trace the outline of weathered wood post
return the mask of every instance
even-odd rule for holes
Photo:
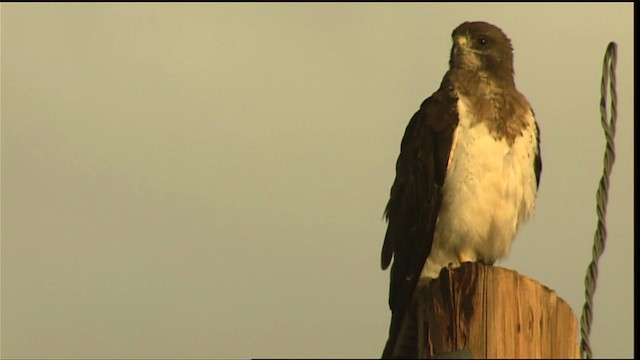
[[[407,319],[417,325],[417,358],[450,357],[497,358],[579,358],[577,320],[568,304],[552,290],[511,270],[477,263],[464,263],[457,269],[444,268],[440,275],[427,286],[419,285],[415,293],[413,307],[408,315],[414,319]]]

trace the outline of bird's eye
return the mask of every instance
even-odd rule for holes
[[[482,46],[484,46],[488,44],[488,39],[485,37],[479,37],[478,39],[478,43]]]

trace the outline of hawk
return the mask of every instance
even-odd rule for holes
[[[514,80],[513,51],[510,40],[500,28],[485,22],[464,22],[453,31],[449,67],[437,91],[424,101],[407,126],[396,165],[396,175],[385,212],[388,224],[381,255],[382,270],[388,268],[393,258],[390,274],[389,304],[392,314],[389,336],[382,358],[399,356],[394,352],[403,321],[419,279],[435,279],[443,267],[473,261],[491,264],[507,255],[519,227],[533,212],[542,166],[539,143],[539,129],[529,102],[516,88]]]

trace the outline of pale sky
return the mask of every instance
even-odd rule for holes
[[[596,222],[595,193],[600,180],[605,140],[600,123],[599,105],[602,59],[609,40],[618,42],[618,129],[607,221],[609,238],[600,266],[591,340],[595,357],[633,357],[633,231],[634,165],[633,4],[476,4],[25,4],[1,4],[1,354],[3,358],[142,358],[379,357],[386,341],[390,317],[387,303],[389,272],[380,270],[378,258],[387,224],[382,220],[404,129],[421,102],[437,89],[448,65],[451,31],[463,21],[482,20],[498,25],[513,40],[517,86],[534,108],[541,131],[543,170],[535,216],[522,228],[506,261],[498,263],[553,288],[580,317],[584,300],[584,276],[590,259]]]

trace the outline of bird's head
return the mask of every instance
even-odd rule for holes
[[[450,57],[450,68],[455,68],[483,72],[498,79],[509,80],[513,80],[513,51],[510,39],[497,27],[491,24],[484,22],[465,22],[460,25],[453,31],[452,36],[453,44]]]

